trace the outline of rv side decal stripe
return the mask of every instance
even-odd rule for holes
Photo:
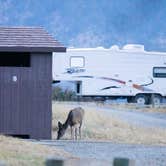
[[[152,89],[146,88],[141,85],[133,84],[133,88],[143,91],[154,91]]]
[[[101,77],[87,76],[76,76],[74,77],[83,78],[91,78],[102,79],[112,81],[118,82],[118,83],[126,85],[126,82],[121,80],[111,78],[107,77]],[[146,86],[153,84],[153,80],[151,78],[152,82],[151,83],[142,85],[134,84],[132,84],[132,87],[138,90],[143,91],[154,91],[151,89],[143,87]],[[111,86],[110,87],[106,87],[101,89],[101,90],[105,90],[113,88],[119,88],[121,87]]]
[[[152,78],[148,78],[151,79],[151,82],[147,84],[143,84],[139,86],[148,86],[154,83],[154,80]]]
[[[94,78],[96,77],[90,76],[75,76],[73,77],[84,78]]]
[[[97,78],[102,79],[114,81],[122,84],[126,84],[126,82],[121,80],[111,78],[105,77],[99,77]]]
[[[142,86],[135,84],[131,85],[133,86],[133,88],[143,91],[144,91],[144,88]]]
[[[116,88],[120,88],[121,87],[113,86],[109,86],[111,87],[107,87],[100,89],[103,90],[112,89]]]

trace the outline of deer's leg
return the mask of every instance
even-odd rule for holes
[[[75,138],[77,141],[77,127],[75,127]]]
[[[81,121],[79,128],[79,136],[81,140],[81,129],[82,123]]]
[[[81,140],[81,126],[79,126],[79,136]]]
[[[73,127],[72,126],[70,127],[71,131],[71,139],[73,139]]]

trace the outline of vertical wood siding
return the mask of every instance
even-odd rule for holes
[[[0,67],[0,133],[14,135],[28,135],[32,138],[39,139],[51,139],[51,118],[52,114],[51,109],[51,93],[52,71],[52,54],[50,53],[45,54],[39,53],[32,53],[31,56],[31,67]],[[13,76],[17,76],[17,80],[15,83],[12,79]]]

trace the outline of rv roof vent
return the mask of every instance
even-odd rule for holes
[[[112,50],[116,50],[114,51],[119,50],[119,46],[118,45],[114,45],[109,48]]]
[[[144,45],[136,44],[128,44],[124,46],[123,49],[123,50],[134,51],[144,51]]]

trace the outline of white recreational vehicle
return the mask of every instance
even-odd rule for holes
[[[125,45],[121,50],[116,46],[112,46],[109,50],[102,47],[94,48],[71,48],[67,49],[67,53],[53,53],[53,79],[56,81],[73,81],[75,84],[75,90],[77,93],[77,95],[85,96],[89,96],[112,97],[125,97],[130,100],[130,99],[134,99],[135,102],[142,103],[147,103],[152,102],[156,104],[161,102],[162,98],[166,96],[166,53],[158,52],[151,52],[145,51],[143,45]]]

